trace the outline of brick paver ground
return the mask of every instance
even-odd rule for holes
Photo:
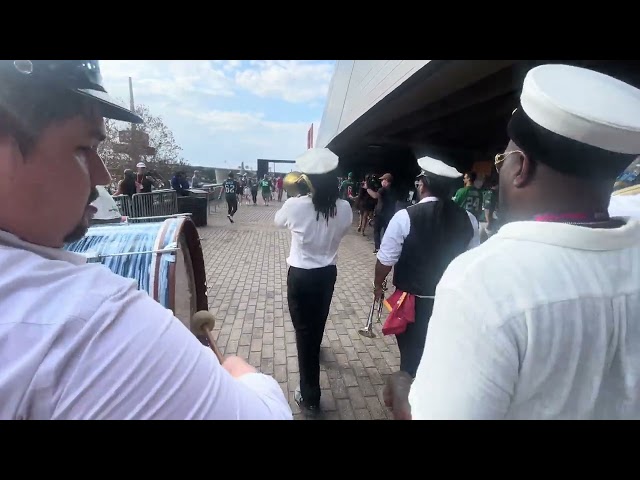
[[[244,358],[262,372],[274,376],[287,396],[296,420],[304,418],[293,398],[293,393],[299,381],[295,335],[286,300],[287,257],[290,244],[290,232],[274,227],[273,218],[280,205],[275,201],[271,206],[240,206],[233,225],[226,219],[226,204],[209,216],[208,225],[199,229],[204,252],[209,292],[209,305],[217,320],[215,332],[218,345],[225,354],[234,354]],[[322,344],[320,381],[322,389],[321,406],[323,419],[388,419],[389,414],[382,400],[382,389],[388,375],[399,368],[399,352],[394,338],[381,336],[380,324],[373,325],[377,338],[371,339],[359,335],[357,330],[365,324],[372,301],[371,288],[375,261],[371,227],[364,238],[357,233],[354,213],[354,227],[340,245],[336,287]]]

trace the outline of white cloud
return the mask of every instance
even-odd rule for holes
[[[293,159],[305,150],[307,131],[313,121],[316,136],[333,68],[333,64],[299,61],[181,60],[133,61],[129,60],[101,61],[102,72],[107,90],[115,97],[127,104],[129,95],[128,76],[133,78],[135,101],[147,105],[152,114],[162,116],[165,122],[173,131],[186,159],[195,165],[215,166],[238,164],[243,161],[251,165],[259,158]],[[251,100],[251,95],[271,99],[264,111],[255,106],[267,103]]]
[[[190,118],[207,132],[207,141],[226,152],[226,157],[236,162],[243,161],[253,164],[257,158],[293,159],[306,149],[306,136],[312,122],[277,122],[266,119],[264,114],[260,112],[218,111],[198,112],[182,109],[177,112],[185,118]],[[314,120],[314,137],[316,136],[320,120]]]
[[[289,102],[298,103],[307,102],[325,98],[334,67],[327,63],[309,63],[298,61],[280,61],[268,60],[266,61],[255,61],[249,62],[255,69],[245,69],[235,74],[235,79],[238,85],[256,95],[263,97],[281,98]]]
[[[111,86],[120,94],[128,99],[128,77],[132,77],[135,91],[143,91],[148,95],[165,96],[175,100],[182,98],[186,94],[195,93],[213,96],[230,96],[234,94],[233,81],[224,74],[222,70],[217,70],[209,61],[194,61],[190,60],[168,61],[164,60],[148,61],[137,61],[126,60],[103,62],[102,72],[106,86]],[[122,91],[126,86],[126,91]]]

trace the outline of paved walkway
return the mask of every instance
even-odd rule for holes
[[[215,214],[209,215],[208,226],[199,229],[205,256],[210,308],[217,318],[216,334],[219,347],[227,354],[235,354],[246,359],[262,372],[274,376],[287,396],[296,419],[304,419],[293,398],[293,393],[299,381],[295,336],[286,301],[287,256],[290,244],[290,232],[274,227],[273,218],[280,205],[276,202],[270,206],[240,206],[233,225],[226,219],[226,205],[222,205]],[[354,214],[354,228],[342,242],[339,252],[338,277],[321,350],[321,406],[323,419],[388,419],[389,414],[382,400],[382,389],[388,375],[399,368],[399,354],[394,338],[381,336],[380,324],[373,325],[377,338],[369,339],[358,334],[357,330],[365,324],[372,301],[371,288],[375,258],[373,254],[372,229],[368,228],[366,239],[357,233]]]

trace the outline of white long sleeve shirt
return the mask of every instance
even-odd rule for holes
[[[463,253],[450,264],[439,283],[422,358],[409,397],[414,419],[640,419],[640,221],[631,221],[619,229],[594,229],[558,223],[517,222],[504,225],[499,232],[473,251]]]
[[[317,214],[310,196],[288,198],[276,214],[274,221],[276,226],[289,229],[292,235],[290,252],[287,262],[290,266],[303,269],[309,269],[320,268],[336,264],[339,244],[348,231],[353,221],[353,211],[348,202],[340,199],[336,201],[337,211],[335,217],[330,217],[328,223],[322,215],[316,220]]]
[[[405,240],[410,233],[411,223],[409,215],[405,208],[395,213],[385,231],[377,257],[381,264],[387,266],[394,266],[398,261],[402,252],[402,248]],[[476,218],[469,212],[465,210],[473,228],[474,234],[468,245],[467,250],[480,245],[479,223]],[[437,197],[424,197],[419,203],[438,201]]]
[[[0,419],[292,419],[292,412],[280,387],[274,379],[259,373],[247,374],[235,380],[220,364],[211,350],[201,344],[170,311],[139,290],[133,280],[116,275],[101,264],[86,264],[84,256],[61,250],[28,244],[5,232],[0,232],[0,396]]]

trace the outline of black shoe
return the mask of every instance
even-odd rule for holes
[[[228,213],[227,217],[231,223],[234,223],[234,221],[231,215],[229,214]]]
[[[294,392],[294,398],[296,402],[300,408],[305,410],[310,413],[318,413],[320,410],[319,404],[310,404],[304,401],[302,397],[301,391],[299,385]]]

